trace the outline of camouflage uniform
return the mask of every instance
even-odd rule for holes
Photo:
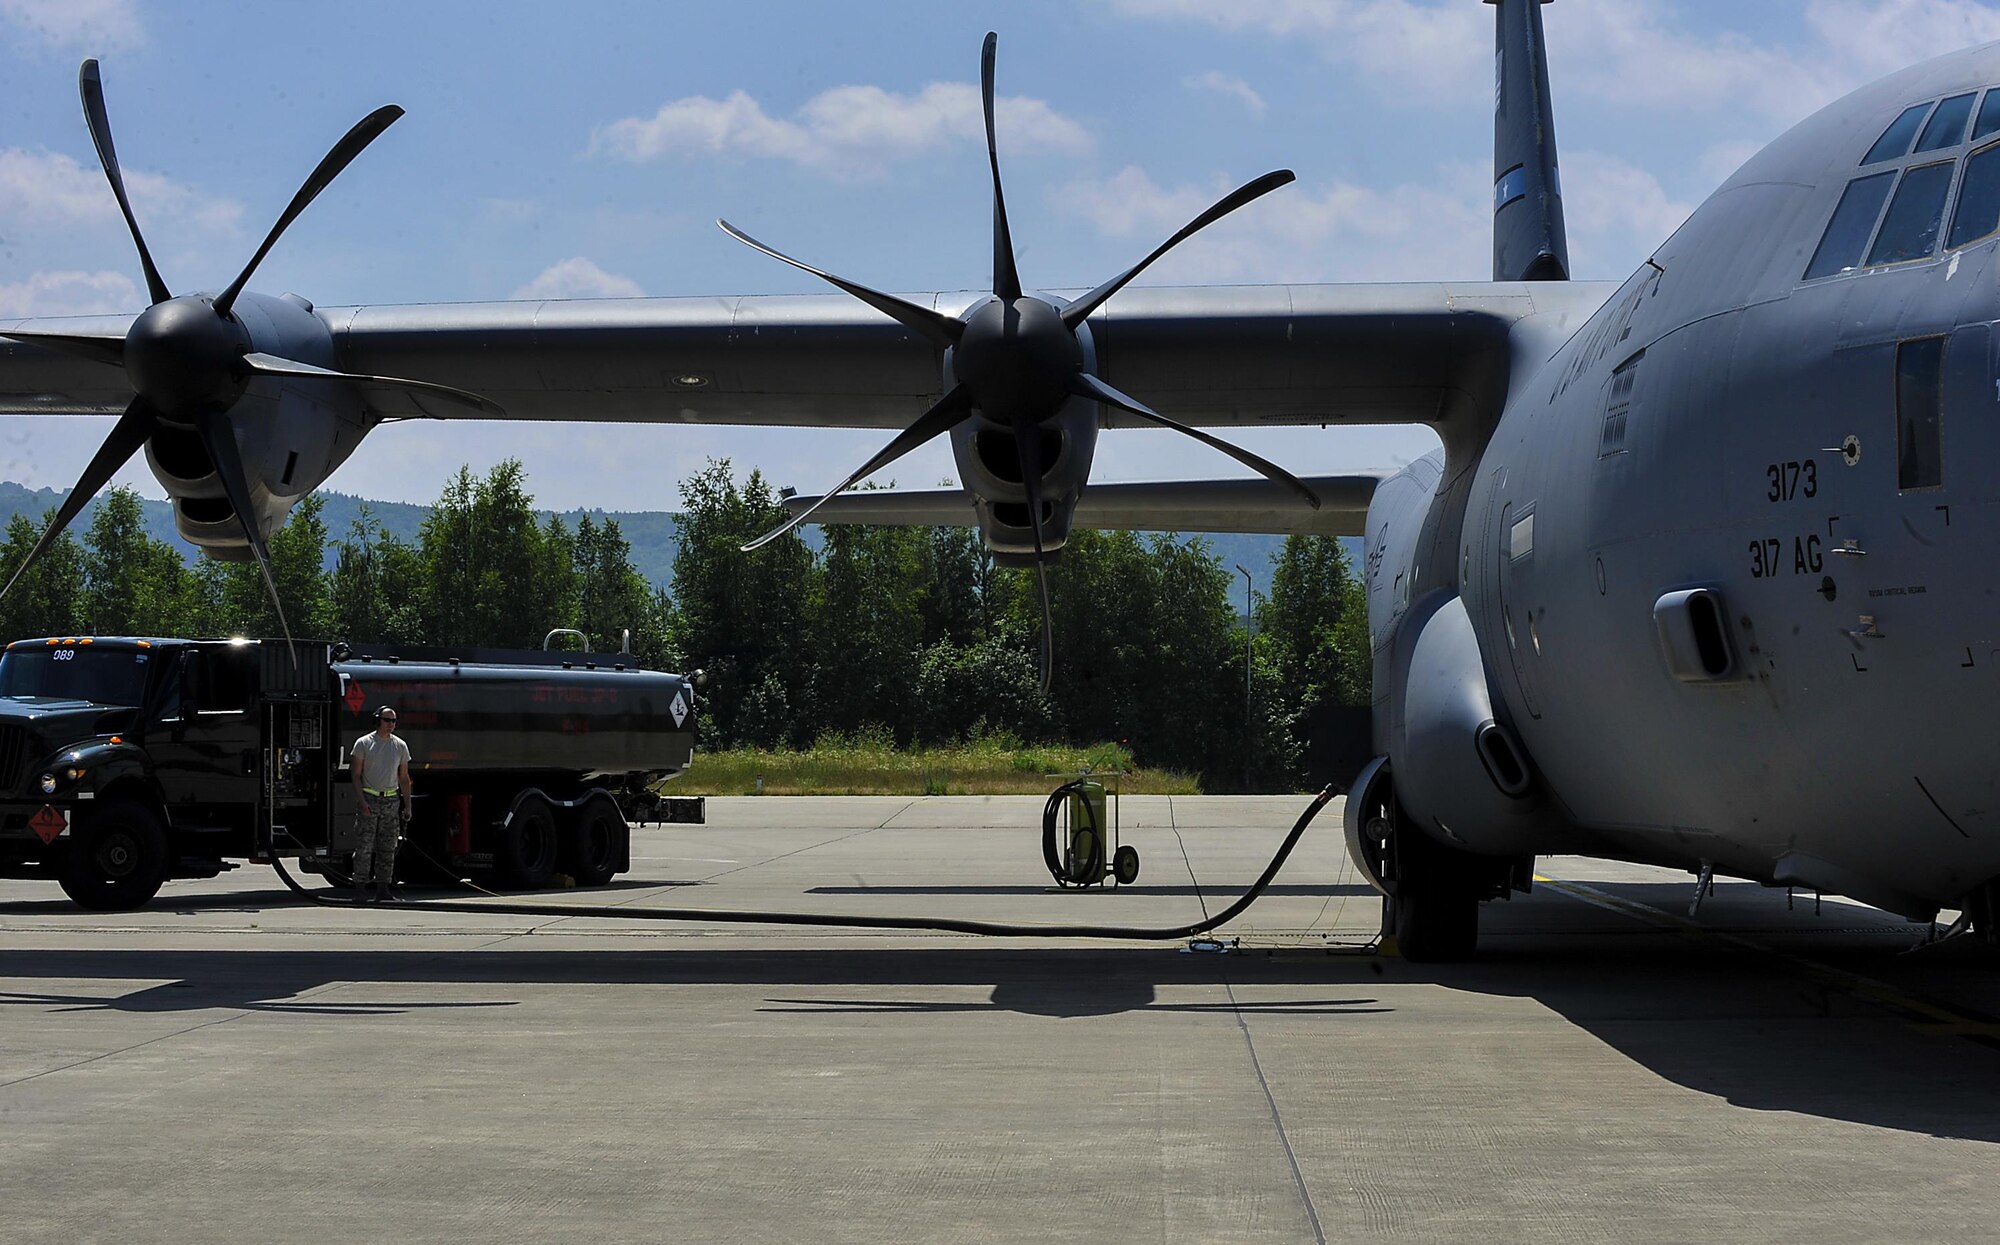
[[[372,880],[384,892],[393,884],[401,820],[399,795],[381,796],[364,793],[357,815],[357,834],[354,858],[353,883],[357,889],[367,887]]]

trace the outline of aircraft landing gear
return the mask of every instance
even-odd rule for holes
[[[1480,898],[1476,889],[1456,879],[1435,879],[1425,886],[1403,884],[1394,897],[1385,899],[1385,933],[1393,933],[1401,956],[1412,963],[1440,963],[1461,962],[1472,958],[1477,946]]]
[[[1356,864],[1385,894],[1382,935],[1393,939],[1401,957],[1415,963],[1457,962],[1472,959],[1477,947],[1480,903],[1526,887],[1532,874],[1532,858],[1489,857],[1458,850],[1408,826],[1385,761],[1365,772],[1350,793],[1348,846]]]

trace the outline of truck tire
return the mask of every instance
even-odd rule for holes
[[[620,835],[627,832],[624,818],[611,798],[600,795],[587,800],[575,813],[562,840],[561,871],[571,875],[579,887],[603,886],[616,873]]]
[[[553,811],[547,800],[538,795],[530,795],[518,801],[507,824],[496,829],[493,854],[495,874],[502,885],[517,889],[539,889],[548,886],[554,872],[558,853],[558,835]]]
[[[118,800],[98,805],[73,828],[71,841],[60,870],[60,885],[77,905],[89,911],[126,911],[142,907],[156,895],[165,880],[168,866],[166,834],[158,818],[140,803]]]

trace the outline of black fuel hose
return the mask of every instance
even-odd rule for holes
[[[923,930],[1006,937],[1085,938],[1174,941],[1209,932],[1244,912],[1267,889],[1314,818],[1338,792],[1328,784],[1301,814],[1259,879],[1236,902],[1214,916],[1193,924],[1164,928],[1146,928],[1088,925],[1011,924],[936,917],[861,916],[688,908],[636,908],[607,905],[548,904],[454,900],[396,900],[389,908],[441,912],[467,912],[508,916],[529,915],[562,918],[589,916],[621,920],[650,920],[701,923],[773,924],[830,927]],[[333,898],[299,885],[275,854],[269,862],[288,888],[316,903],[337,907],[363,906],[346,899]]]
[[[1069,795],[1083,791],[1088,780],[1080,778],[1061,785],[1050,795],[1045,805],[1042,822],[1043,836],[1042,844],[1045,863],[1052,877],[1060,885],[1086,885],[1103,880],[1105,863],[1105,839],[1096,808],[1087,798],[1078,804],[1088,815],[1090,852],[1080,859],[1071,859],[1066,870],[1058,841],[1058,823],[1062,805]]]

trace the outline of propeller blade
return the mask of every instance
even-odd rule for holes
[[[1070,386],[1072,393],[1118,408],[1163,427],[1180,432],[1226,454],[1270,479],[1293,489],[1313,509],[1318,510],[1322,504],[1316,493],[1293,474],[1269,460],[1199,429],[1161,415],[1091,374],[1079,372],[1071,375]]]
[[[87,59],[82,63],[79,86],[87,124],[104,170],[137,249],[152,303],[156,304],[168,300],[172,295],[153,261],[131,207],[115,151],[102,89],[98,63],[95,59]]]
[[[399,378],[340,372],[260,352],[243,355],[244,370],[255,375],[344,381],[358,384],[410,390],[439,397],[473,409],[488,417],[505,418],[506,410],[498,404],[470,391],[431,382]]]
[[[1278,188],[1295,180],[1295,174],[1289,170],[1277,170],[1251,181],[1216,203],[1163,243],[1136,265],[1067,306],[1060,312],[1065,326],[1074,329],[1095,310],[1169,250],[1196,232],[1233,211]]]
[[[124,359],[124,338],[30,331],[0,331],[0,336],[31,343],[101,363],[122,367]]]
[[[288,645],[292,646],[292,638],[272,571],[268,549],[258,525],[233,426],[224,412],[206,411],[196,416],[196,428],[214,466],[258,564]]]
[[[1027,421],[1016,421],[1013,427],[1021,467],[1035,549],[1035,567],[1041,616],[1040,673],[1040,691],[1046,695],[1051,687],[1053,662],[1052,611],[1047,575],[1041,512],[1042,465],[1040,461],[1039,426]]]
[[[982,54],[982,99],[986,139],[993,182],[994,214],[994,257],[993,270],[994,294],[1003,299],[1019,298],[1022,294],[1004,201],[995,135],[994,106],[994,89],[997,34],[989,31],[984,42]]]
[[[244,269],[213,303],[217,312],[226,315],[250,277],[280,236],[306,207],[378,136],[405,113],[397,105],[388,105],[374,111],[354,126],[329,152],[306,180]]]
[[[840,277],[784,254],[764,244],[736,228],[724,219],[718,219],[717,224],[727,234],[755,250],[824,280],[943,347],[956,345],[964,331],[964,324],[957,319]]]
[[[155,414],[143,398],[135,398],[121,416],[68,495],[58,508],[50,523],[24,561],[0,590],[0,598],[10,592],[30,567],[34,565],[111,477],[144,445],[156,426]]]
[[[962,421],[971,410],[970,395],[963,385],[956,385],[936,404],[836,487],[776,528],[740,548],[744,552],[753,551],[780,537],[806,521],[814,511],[861,480]]]

